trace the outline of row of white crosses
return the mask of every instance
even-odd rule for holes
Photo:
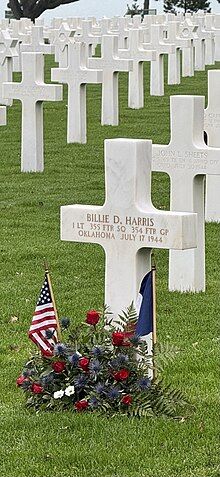
[[[45,33],[52,43],[55,49],[55,57],[61,67],[67,66],[67,48],[64,48],[64,41],[66,46],[70,40],[70,36],[74,37],[75,41],[83,41],[87,46],[89,56],[91,53],[90,49],[101,42],[101,36],[104,34],[118,34],[119,42],[119,46],[128,46],[128,36],[130,29],[134,28],[135,22],[129,23],[127,18],[122,17],[117,20],[119,24],[116,30],[112,27],[109,20],[105,19],[100,22],[100,26],[94,25],[92,21],[81,20],[81,26],[73,30],[68,25],[67,21],[63,23],[58,22],[59,28],[50,29],[48,34]],[[148,33],[147,48],[154,49],[158,54],[158,61],[152,65],[152,69],[156,70],[160,77],[156,79],[160,86],[155,87],[155,81],[152,87],[151,94],[159,95],[163,95],[163,85],[161,88],[162,76],[161,69],[158,65],[162,63],[162,55],[167,53],[172,60],[174,57],[174,48],[179,51],[179,45],[178,36],[175,38],[168,30],[165,45],[162,37],[164,32],[161,29],[162,24],[156,25],[143,23],[141,27],[140,21],[138,26],[143,33]],[[164,28],[172,29],[172,24],[175,23],[178,28],[181,27],[184,35],[189,35],[188,47],[184,46],[186,51],[183,57],[187,59],[182,62],[187,63],[193,59],[192,39],[199,44],[204,44],[204,35],[200,38],[194,35],[193,29],[197,29],[199,27],[192,27],[192,21],[190,26],[190,21],[188,18],[185,22],[175,21],[165,23]],[[30,43],[30,34],[26,35],[18,29],[14,27],[20,22],[12,23],[12,33],[18,40],[18,45],[22,41],[26,45]],[[193,64],[189,70],[191,70],[187,73],[187,67],[183,65],[183,71],[185,74],[194,74]],[[46,50],[49,47],[41,41],[42,51]],[[169,68],[169,77],[172,76],[172,64]],[[171,52],[167,43],[172,41],[172,47]],[[197,51],[202,50],[196,47],[195,50],[195,57],[197,57]],[[22,51],[30,51],[25,46]],[[36,46],[36,41],[33,41],[33,47]],[[155,78],[155,72],[152,72],[152,77]],[[31,51],[39,51],[38,47]],[[172,77],[171,84],[175,81]],[[107,28],[102,28],[106,26],[107,20]],[[148,17],[153,19],[155,17]],[[36,29],[34,33],[36,36]],[[66,61],[62,59],[65,57]],[[155,32],[155,26],[157,27]],[[186,40],[186,38],[181,39]]]
[[[185,23],[176,22],[168,22],[167,38],[163,39],[163,32],[160,25],[148,24],[139,25],[140,32],[144,33],[149,32],[149,37],[146,44],[141,43],[139,36],[139,48],[149,51],[153,51],[157,58],[151,64],[151,81],[150,94],[155,95],[164,95],[164,76],[163,59],[165,54],[168,54],[169,61],[168,76],[168,82],[172,84],[180,82],[180,48],[183,48],[183,75],[190,75],[194,74],[192,41],[193,29],[199,27],[190,27],[189,20],[185,20]],[[19,56],[22,51],[40,51],[45,54],[50,54],[55,50],[55,58],[59,63],[60,68],[64,68],[68,66],[68,44],[72,41],[83,41],[86,45],[88,56],[92,55],[90,49],[101,42],[101,35],[103,35],[103,29],[98,26],[99,34],[96,34],[98,28],[93,26],[93,22],[82,20],[80,28],[73,30],[69,27],[67,22],[63,23],[58,22],[59,28],[51,29],[49,36],[52,45],[45,44],[43,34],[43,27],[39,26],[32,27],[31,35],[22,33],[28,31],[26,23],[21,32],[17,26],[21,23],[12,23],[12,34],[16,36],[19,47]],[[131,46],[133,41],[132,36],[132,31],[134,27],[134,19],[132,24],[125,18],[118,18],[118,30],[110,30],[111,26],[107,18],[108,25],[107,31],[112,34],[119,33],[119,44],[125,44],[125,38],[127,41],[127,49],[120,54],[128,56],[131,51],[131,59],[137,72],[136,77],[139,77],[140,90],[144,79],[138,74],[140,71],[140,62],[138,68],[136,63],[135,51]],[[131,74],[128,82],[132,84],[129,88],[129,106],[133,104],[135,108],[142,107],[142,102],[136,100],[136,95],[132,86],[135,76]],[[139,56],[139,52],[136,47],[137,59]],[[106,25],[105,19],[100,23]],[[182,29],[182,39],[179,29]],[[186,34],[189,39],[185,38]],[[152,19],[155,17],[147,17]]]
[[[171,178],[171,210],[176,210],[197,212],[198,216],[198,244],[197,249],[183,252],[170,251],[170,263],[169,286],[170,290],[189,291],[205,291],[205,251],[204,246],[205,242],[204,235],[204,178],[206,174],[220,174],[219,149],[211,148],[205,145],[203,141],[203,134],[204,98],[200,97],[174,96],[171,102],[171,143],[167,146],[153,145],[153,170],[167,172]],[[31,112],[34,117],[33,110],[36,116],[36,121],[34,125],[41,121],[42,103],[33,96],[32,106],[28,106],[21,93],[16,95],[23,101],[23,125]],[[27,147],[26,151],[23,147],[23,154],[32,157],[27,153],[32,149],[32,145],[24,143]],[[42,158],[42,152],[35,143],[35,147],[38,152],[38,158]],[[30,54],[26,53],[23,58],[30,64]],[[45,90],[43,99],[52,99]],[[34,131],[42,134],[42,126],[39,130],[35,125]],[[42,170],[42,160],[38,164],[38,170]],[[38,64],[38,71],[43,71],[42,64]],[[37,54],[38,62],[43,57]],[[38,97],[42,90],[36,90]],[[32,69],[36,68],[36,65],[32,64]],[[126,233],[131,233],[135,228]],[[40,137],[36,135],[36,140]],[[39,139],[39,144],[43,143]],[[60,88],[56,86],[51,88]]]
[[[213,35],[216,43],[216,52],[218,56],[218,29],[214,27],[214,20],[219,16],[211,15],[203,15],[186,16],[185,20],[182,16],[167,15],[161,15],[157,16],[149,16],[145,17],[144,22],[140,23],[140,17],[136,16],[132,21],[130,18],[117,18],[116,22],[106,19],[101,20],[98,25],[94,20],[88,21],[80,19],[68,19],[64,22],[60,19],[55,18],[53,28],[45,31],[44,35],[48,38],[53,38],[56,54],[56,58],[59,62],[59,66],[62,67],[68,66],[62,62],[62,56],[68,55],[65,47],[65,54],[60,57],[56,50],[63,47],[63,41],[66,36],[66,29],[69,28],[75,38],[86,43],[88,51],[97,44],[101,42],[100,39],[103,34],[118,34],[119,40],[119,47],[124,46],[124,48],[128,46],[128,32],[135,27],[140,28],[148,37],[147,42],[151,42],[151,32],[147,32],[155,22],[166,31],[167,36],[164,40],[175,45],[175,49],[179,52],[179,40],[185,40],[185,44],[183,54],[183,75],[194,75],[193,50],[193,46],[195,49],[196,69],[204,69],[204,51],[205,49],[206,59],[205,63],[212,64],[214,51],[213,46]],[[28,36],[30,36],[30,22],[24,20],[20,22],[13,21],[10,25],[13,36],[17,38],[19,46],[23,42],[29,42]],[[175,81],[174,64],[179,64],[179,60],[175,59],[175,54],[168,51],[170,65],[168,71],[168,82],[172,85]],[[163,88],[154,86],[153,94],[163,94]],[[172,31],[173,24],[175,24],[177,36],[175,37]],[[160,38],[159,43],[164,47],[162,38]],[[14,63],[17,63],[18,58],[14,58]],[[155,49],[158,45],[158,40],[155,44]],[[188,40],[188,44],[186,47],[186,40]],[[69,40],[67,36],[66,40]]]
[[[103,82],[103,108],[102,124],[118,124],[118,101],[114,98],[118,98],[118,95],[114,93],[117,89],[117,74],[116,69],[124,68],[123,61],[119,62],[116,56],[117,52],[117,37],[103,36],[103,42],[107,46],[103,50],[103,58],[91,59],[90,62],[96,62],[97,66],[106,70],[106,81],[102,80],[101,70],[92,71],[86,68],[86,64],[84,48],[79,48],[71,44],[71,55],[72,59],[71,64],[66,70],[54,70],[54,79],[58,79],[55,74],[62,76],[60,82],[67,82],[69,87],[68,130],[68,142],[86,142],[86,136],[85,89],[86,82]],[[43,133],[38,134],[34,127],[33,130],[33,138],[28,137],[27,141],[25,141],[25,131],[29,129],[24,127],[23,130],[22,153],[22,171],[34,170],[38,171],[43,169],[43,157],[42,159],[43,144],[37,148],[35,147],[43,137]],[[27,108],[23,107],[23,125],[29,124],[30,118],[28,117]],[[137,30],[132,30],[131,35],[136,41],[135,47],[139,54],[143,53],[140,48],[137,48]],[[71,65],[75,63],[79,68],[79,74],[77,78],[71,72]],[[41,119],[36,120],[36,125],[41,124],[41,130],[42,128],[42,111],[40,115],[36,112],[37,117]],[[35,32],[39,31],[42,27],[34,27]],[[39,78],[31,78],[39,84]],[[43,76],[42,74],[40,82],[42,88]],[[29,107],[29,114],[34,110]],[[31,145],[35,152],[31,153]],[[109,89],[104,86],[105,84],[109,85]],[[153,53],[150,51],[149,57]],[[35,107],[37,112],[39,107]],[[28,63],[25,68],[28,69]],[[27,88],[25,85],[24,92]],[[42,31],[40,37],[42,39]],[[49,85],[45,85],[47,89]],[[111,102],[108,98],[112,98]],[[43,101],[39,99],[39,103]],[[75,98],[75,105],[73,100]],[[40,109],[42,110],[42,104]]]

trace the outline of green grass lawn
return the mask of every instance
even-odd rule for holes
[[[219,227],[215,224],[206,225],[207,293],[181,295],[168,292],[168,251],[157,251],[158,336],[160,341],[174,343],[180,350],[174,365],[165,370],[165,379],[184,392],[195,408],[195,413],[183,422],[172,421],[164,418],[140,420],[121,417],[108,418],[70,412],[59,413],[35,413],[25,409],[23,393],[15,387],[15,380],[35,347],[27,338],[27,333],[43,279],[43,258],[47,258],[52,273],[53,287],[60,316],[70,316],[74,322],[83,320],[86,309],[99,307],[103,304],[104,284],[104,253],[100,246],[62,242],[59,238],[59,217],[61,205],[78,203],[102,205],[104,200],[104,167],[103,144],[105,138],[123,137],[152,139],[156,143],[169,143],[169,96],[173,94],[207,94],[207,72],[197,72],[194,78],[183,78],[180,86],[166,87],[166,95],[161,98],[149,97],[149,67],[145,67],[145,107],[141,110],[130,110],[127,106],[127,75],[120,74],[120,125],[116,127],[100,126],[101,106],[101,86],[91,85],[87,88],[88,122],[88,145],[66,144],[66,88],[63,102],[45,103],[45,171],[41,174],[20,174],[20,145],[21,111],[20,103],[16,101],[8,111],[8,126],[0,128],[0,157],[1,161],[0,208],[1,219],[0,240],[0,328],[1,332],[0,351],[1,378],[0,383],[0,467],[2,477],[215,477],[220,476],[217,447],[218,439],[218,389],[217,363],[219,296]],[[164,209],[169,208],[169,179],[165,174],[154,174],[152,199],[156,207]],[[52,62],[48,57],[46,76],[48,81]],[[14,316],[18,317],[17,322],[10,319]]]

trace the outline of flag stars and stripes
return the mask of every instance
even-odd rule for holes
[[[37,306],[48,303],[48,304],[52,302],[52,299],[50,293],[48,282],[47,283],[46,279],[41,290],[39,299],[37,303]]]
[[[57,324],[55,312],[50,289],[49,283],[46,274],[45,280],[41,289],[39,297],[35,311],[33,315],[32,322],[29,331],[29,336],[32,341],[40,348],[43,354],[53,354],[54,345],[57,343]],[[47,331],[50,330],[49,336]]]

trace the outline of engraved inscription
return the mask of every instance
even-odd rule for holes
[[[220,127],[220,113],[208,113],[210,114],[205,114],[205,130],[208,127],[214,129],[219,129]]]
[[[198,168],[205,171],[209,163],[208,158],[208,152],[198,151],[191,151],[187,150],[183,151],[179,150],[170,150],[158,149],[154,150],[153,159],[157,160],[157,167],[162,170],[167,169],[178,169],[197,170]]]
[[[10,93],[12,97],[14,95],[15,97],[19,94],[20,97],[31,97],[36,93],[40,96],[46,97],[46,98],[50,99],[50,92],[45,89],[45,86],[35,85],[31,85],[31,87],[26,87],[21,84],[23,83],[19,83],[18,86],[19,87],[13,87],[10,89]]]
[[[85,221],[79,222],[73,222],[72,227],[77,235],[80,242],[80,238],[97,239],[101,239],[109,241],[141,242],[146,246],[154,243],[163,244],[164,239],[168,236],[170,229],[158,227],[155,223],[155,219],[151,217],[127,216],[121,217],[117,215],[91,213],[87,213],[85,217]]]

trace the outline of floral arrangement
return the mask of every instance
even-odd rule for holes
[[[154,358],[148,355],[146,343],[134,334],[134,324],[137,319],[136,312],[132,304],[118,319],[118,328],[113,327],[107,308],[100,312],[93,310],[87,312],[85,322],[70,331],[66,331],[69,335],[67,341],[56,344],[54,348],[54,356],[50,358],[44,357],[39,353],[28,361],[25,365],[21,375],[17,378],[17,386],[26,393],[28,407],[33,407],[37,410],[63,410],[67,409],[79,412],[91,412],[113,414],[120,413],[132,416],[151,416],[161,414],[177,417],[179,408],[186,404],[184,399],[179,391],[174,390],[169,386],[165,386],[160,376],[161,365],[156,364],[161,353],[154,349]],[[62,318],[61,322],[62,334],[69,328],[70,322],[69,318]],[[170,350],[168,354],[174,356],[177,350]],[[163,351],[163,360],[167,354]]]

